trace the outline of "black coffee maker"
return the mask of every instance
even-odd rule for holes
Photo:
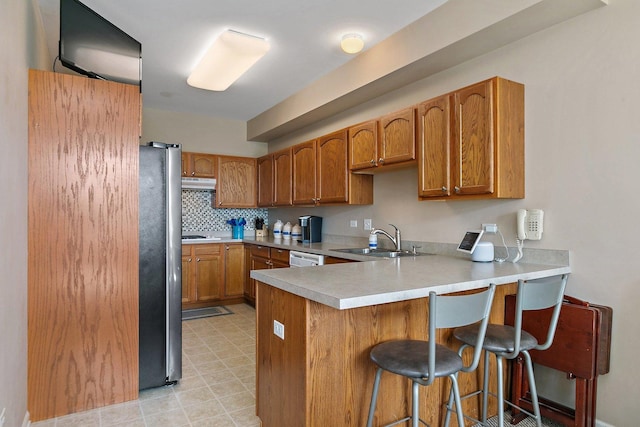
[[[321,242],[322,226],[322,217],[308,215],[299,217],[299,223],[301,227],[301,243],[308,243]]]

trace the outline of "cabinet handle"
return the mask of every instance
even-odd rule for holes
[[[188,262],[192,262],[192,259],[190,258],[188,258]]]
[[[441,190],[442,190],[443,193],[446,193],[447,192],[447,188],[446,186],[442,186]]]
[[[455,186],[454,189],[456,193],[459,193],[460,192],[460,188],[457,186]]]
[[[193,172],[191,172],[191,176],[195,176],[195,171]]]
[[[229,246],[227,244],[225,247],[226,250],[229,250]]]
[[[373,159],[371,159],[370,162],[371,165],[375,165],[375,160]]]
[[[383,158],[379,158],[378,162],[381,164],[384,164],[384,159]]]
[[[218,204],[220,206],[222,206],[222,201],[219,201]]]
[[[196,258],[196,262],[200,262],[202,260],[200,258]]]

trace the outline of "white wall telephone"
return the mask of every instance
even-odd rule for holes
[[[526,239],[533,240],[540,240],[542,236],[543,228],[544,211],[539,209],[531,209],[527,210],[523,209],[519,209],[517,213],[517,238],[522,241]]]

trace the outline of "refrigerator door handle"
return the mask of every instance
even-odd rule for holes
[[[181,347],[182,341],[181,309],[182,289],[181,257],[182,253],[181,238],[182,231],[181,186],[181,146],[167,146],[167,187],[167,275],[167,284],[166,288],[167,294],[166,333],[167,339],[166,343],[167,379],[168,383],[174,382],[181,378],[182,358],[182,351]]]

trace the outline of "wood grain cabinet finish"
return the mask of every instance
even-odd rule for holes
[[[186,177],[215,178],[217,177],[217,156],[213,154],[200,153],[186,152],[182,152],[182,175]]]
[[[350,170],[365,173],[373,173],[396,168],[414,165],[416,160],[415,108],[411,107],[383,116],[377,120],[373,120],[356,125],[349,128],[349,145],[350,161],[349,166]]]
[[[242,298],[244,291],[245,269],[244,246],[242,243],[228,243],[224,245],[225,251],[225,266],[224,270],[225,274],[224,285],[224,298],[238,297]]]
[[[272,207],[274,203],[274,158],[272,153],[257,159],[257,203],[258,207]]]
[[[463,199],[478,198],[524,198],[524,85],[497,77],[467,87],[449,94],[421,104],[419,110],[419,197],[424,199],[437,198]]]
[[[317,203],[316,192],[316,141],[313,140],[298,144],[292,147],[293,177],[293,205],[313,205]]]
[[[373,180],[371,176],[351,174],[348,168],[348,151],[347,130],[344,129],[321,137],[315,140],[299,144],[292,147],[293,164],[293,205],[342,204],[373,204]]]
[[[257,180],[256,159],[252,158],[228,156],[218,156],[218,174],[215,199],[216,207],[225,208],[253,208],[257,206]]]
[[[256,356],[257,382],[257,413],[264,427],[316,427],[332,426],[359,427],[366,424],[375,371],[375,366],[368,356],[371,348],[380,342],[396,339],[427,339],[428,298],[423,298],[354,309],[338,310],[258,282],[256,306],[257,320],[257,352]],[[406,379],[396,375],[383,375],[373,425],[386,425],[411,412],[411,386]],[[447,377],[435,381],[431,386],[420,388],[420,417],[432,426],[442,425],[445,413],[442,409],[448,398],[450,383]],[[515,283],[497,287],[489,322],[499,324],[504,322],[504,296],[515,293]],[[458,379],[461,395],[476,390],[482,374],[480,369],[470,373],[461,373]],[[436,341],[456,351],[460,344],[453,336],[453,330],[440,329]],[[469,399],[463,403],[464,414],[478,417],[478,400]],[[274,319],[285,325],[285,341],[273,334]],[[490,372],[490,384],[495,384],[496,371],[493,363]],[[496,413],[495,399],[490,399],[489,413]]]
[[[245,275],[245,264],[243,243],[214,243],[212,244],[204,244],[182,245],[182,256],[182,302],[183,309],[199,308],[218,305],[231,302],[241,302],[243,298]]]
[[[292,148],[290,147],[258,158],[257,162],[258,188],[258,207],[290,206],[293,204],[292,197]]]
[[[27,406],[32,422],[136,399],[138,392],[138,171],[140,107],[140,87],[56,73],[30,70],[28,101],[28,176],[28,368]]]
[[[250,270],[256,270],[278,268],[289,268],[289,250],[277,248],[271,248],[266,246],[249,244],[245,246],[245,258],[247,264],[244,295],[247,302],[253,305],[255,304],[256,283],[255,279],[250,278]]]

